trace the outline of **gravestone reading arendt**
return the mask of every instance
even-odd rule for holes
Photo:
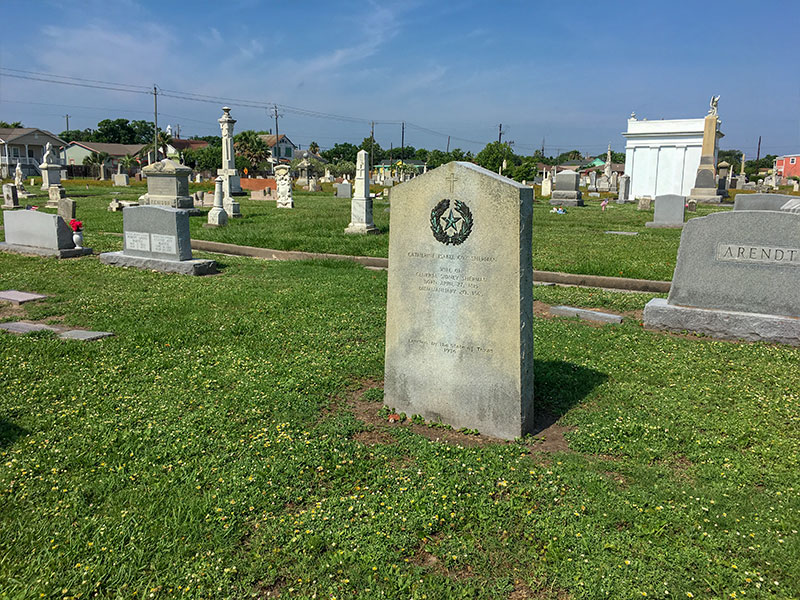
[[[654,220],[644,225],[649,228],[683,228],[685,215],[685,197],[678,195],[664,195],[656,197],[655,202]]]
[[[533,419],[532,189],[468,162],[452,162],[417,177],[393,190],[390,232],[385,371],[385,404],[409,415],[418,414],[431,421],[441,421],[456,427],[474,428],[487,435],[511,439],[532,431]]]
[[[194,208],[194,203],[189,193],[189,183],[188,179],[191,172],[190,168],[180,165],[169,159],[165,159],[145,167],[141,170],[147,177],[148,192],[139,198],[139,202],[145,205],[162,206],[188,210],[193,216],[200,215],[200,210]]]
[[[73,239],[73,232],[60,216],[31,210],[3,211],[5,241],[0,246],[0,250],[24,254],[34,254],[42,256],[54,256],[60,258],[71,258],[93,253],[91,248],[76,248]]]
[[[192,275],[201,275],[214,272],[216,264],[213,260],[192,259],[191,242],[189,230],[189,216],[187,211],[158,206],[138,206],[123,209],[123,251],[100,254],[101,263]]]
[[[648,328],[698,332],[721,338],[766,341],[800,345],[800,254],[800,214],[770,211],[733,211],[716,213],[703,217],[691,219],[683,230],[674,274],[668,299],[652,299],[644,309],[644,324]]]

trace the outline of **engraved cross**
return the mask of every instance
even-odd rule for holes
[[[450,193],[454,193],[454,184],[457,179],[454,173],[451,173],[446,179],[450,184]]]

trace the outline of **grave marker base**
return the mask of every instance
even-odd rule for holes
[[[216,273],[216,264],[214,260],[206,259],[195,259],[176,261],[126,255],[121,252],[100,253],[99,260],[105,264],[116,266],[131,267],[148,270],[154,270],[167,273],[176,273],[197,276]]]
[[[73,258],[92,254],[92,249],[88,247],[67,249],[53,249],[29,246],[25,246],[16,244],[9,244],[4,242],[0,242],[0,251],[26,255],[31,255],[48,257],[67,258]]]

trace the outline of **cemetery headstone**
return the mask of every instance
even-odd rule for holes
[[[352,194],[352,185],[348,182],[342,182],[334,185],[336,198],[351,198]]]
[[[293,198],[292,181],[290,173],[290,169],[288,165],[282,164],[276,166],[274,170],[276,179],[277,193],[276,208],[293,208]]]
[[[702,202],[719,202],[723,199],[718,193],[715,170],[715,159],[717,152],[718,120],[717,107],[718,97],[712,97],[710,110],[704,121],[704,129],[700,162],[696,175],[694,188],[690,192],[689,198]]]
[[[721,338],[774,342],[800,345],[800,296],[796,293],[800,286],[800,245],[797,234],[800,229],[800,214],[771,211],[727,211],[691,219],[683,230],[674,274],[668,299],[654,299],[647,304],[644,311],[645,327],[678,331],[689,330]]]
[[[551,176],[550,178],[550,173],[546,171],[543,179],[541,185],[541,197],[546,198],[550,197],[552,194],[552,186],[553,180]]]
[[[552,193],[550,203],[552,205],[575,206],[584,206],[582,195],[579,189],[579,174],[573,170],[565,170],[558,173],[555,177],[554,190]]]
[[[61,198],[58,202],[58,214],[68,225],[71,220],[76,218],[76,201],[69,198]]]
[[[64,188],[60,186],[53,185],[48,188],[48,200],[46,204],[46,208],[58,208],[59,204],[62,199],[66,198],[66,192]]]
[[[93,253],[91,248],[76,248],[73,238],[73,232],[64,220],[60,216],[32,210],[3,211],[5,242],[0,243],[0,250],[22,254],[34,254],[42,256],[54,256],[60,258],[70,258]]]
[[[385,404],[400,411],[459,427],[474,428],[487,435],[511,440],[533,430],[533,323],[532,214],[533,190],[471,163],[451,161],[392,190],[392,225],[390,234],[385,367]]]
[[[596,187],[598,192],[610,192],[610,179],[604,175],[597,179]]]
[[[758,210],[779,211],[786,202],[796,197],[792,195],[755,193],[756,194],[737,194],[734,201],[734,211],[751,210]]]
[[[199,215],[200,211],[194,208],[194,203],[189,193],[189,185],[188,178],[191,171],[188,167],[180,165],[169,159],[164,159],[141,169],[147,178],[147,193],[138,198],[141,205],[162,206],[186,210],[195,215]]]
[[[368,153],[362,149],[357,153],[357,160],[355,184],[353,196],[351,202],[351,220],[344,232],[348,234],[376,234],[380,232],[373,222],[373,201],[370,196],[369,184],[369,176]]]
[[[202,275],[215,272],[216,261],[205,259],[193,259],[192,255],[188,212],[170,207],[149,205],[125,208],[123,212],[123,250],[119,252],[100,253],[100,259],[104,264],[193,275]]]
[[[129,175],[127,174],[118,173],[113,176],[113,186],[125,187],[129,186]]]
[[[686,198],[682,196],[669,194],[656,197],[655,202],[654,220],[644,225],[649,228],[682,228],[684,224]]]
[[[223,189],[224,179],[222,176],[218,176],[215,181],[214,204],[213,208],[209,212],[207,226],[212,227],[224,226],[227,225],[228,217],[223,205]]]
[[[598,192],[597,183],[597,172],[593,170],[589,175],[588,192]]]
[[[619,178],[619,187],[617,203],[619,204],[623,204],[630,201],[630,178],[628,175],[624,175]]]
[[[689,212],[696,212],[697,208],[697,201],[693,199],[691,199],[686,202],[686,211]]]
[[[4,203],[3,206],[4,209],[10,209],[19,208],[19,202],[18,198],[17,189],[14,184],[3,184],[2,187]]]

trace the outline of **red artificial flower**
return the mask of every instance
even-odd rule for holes
[[[73,219],[69,222],[69,226],[73,229],[72,230],[76,232],[81,230],[83,225],[81,221],[74,219]]]

